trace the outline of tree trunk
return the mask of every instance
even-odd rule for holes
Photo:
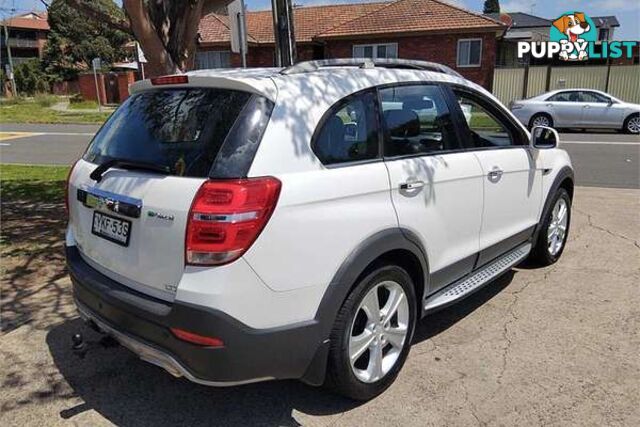
[[[211,12],[219,12],[234,0],[122,0],[123,8],[130,22],[124,22],[106,14],[87,0],[66,0],[90,19],[98,20],[118,29],[132,33],[141,46],[148,62],[144,67],[150,77],[184,72],[193,67],[197,46],[198,28],[201,18]]]

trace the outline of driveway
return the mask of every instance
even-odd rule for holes
[[[94,342],[98,336],[85,328],[73,312],[68,279],[59,274],[62,269],[57,247],[50,261],[33,252],[28,257],[12,253],[3,285],[3,313],[15,319],[3,324],[4,335],[0,336],[2,388],[0,424],[5,426],[56,425],[119,425],[123,426],[218,425],[404,426],[413,425],[528,425],[625,426],[640,425],[640,288],[640,190],[577,188],[570,242],[560,263],[545,269],[518,268],[461,303],[424,319],[420,324],[408,361],[395,384],[386,393],[370,402],[360,405],[293,381],[263,383],[228,389],[207,388],[174,378],[155,367],[141,361],[122,348],[95,348],[82,361],[70,352],[70,335],[80,330]],[[25,280],[26,290],[15,286],[24,274],[32,274],[36,262],[57,266],[42,281]],[[25,238],[15,232],[14,206],[5,206],[2,213],[11,239]]]
[[[609,132],[599,134],[576,132],[561,134],[562,147],[568,151],[575,165],[577,184],[585,186],[628,188],[640,188],[640,136],[627,135]],[[0,128],[1,132],[23,132],[16,137],[0,141],[0,156],[4,163],[49,164],[71,165],[84,151],[99,126],[91,125],[20,125],[2,124]]]

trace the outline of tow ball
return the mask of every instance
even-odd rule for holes
[[[95,341],[86,341],[81,333],[76,333],[71,336],[72,345],[72,349],[73,353],[79,357],[80,359],[84,359],[89,350],[91,350],[97,347],[104,348],[109,348],[114,347],[119,345],[119,343],[109,335],[103,335],[99,340]]]

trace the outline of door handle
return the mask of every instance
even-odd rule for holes
[[[411,182],[403,183],[399,186],[401,190],[413,190],[423,188],[425,184],[423,181],[415,181]]]
[[[586,105],[582,107],[585,109],[590,109],[590,106],[588,105]]]
[[[494,167],[488,174],[488,178],[492,183],[496,183],[501,180],[502,176],[503,176],[504,172],[503,170],[497,167]]]

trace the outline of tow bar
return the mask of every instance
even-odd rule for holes
[[[114,338],[109,335],[103,334],[99,340],[95,341],[86,341],[81,333],[76,333],[71,336],[72,348],[73,353],[79,357],[80,359],[84,359],[89,350],[93,349],[97,347],[104,348],[110,348],[118,346],[120,344]],[[96,330],[101,333],[98,328],[92,325],[92,328]]]

